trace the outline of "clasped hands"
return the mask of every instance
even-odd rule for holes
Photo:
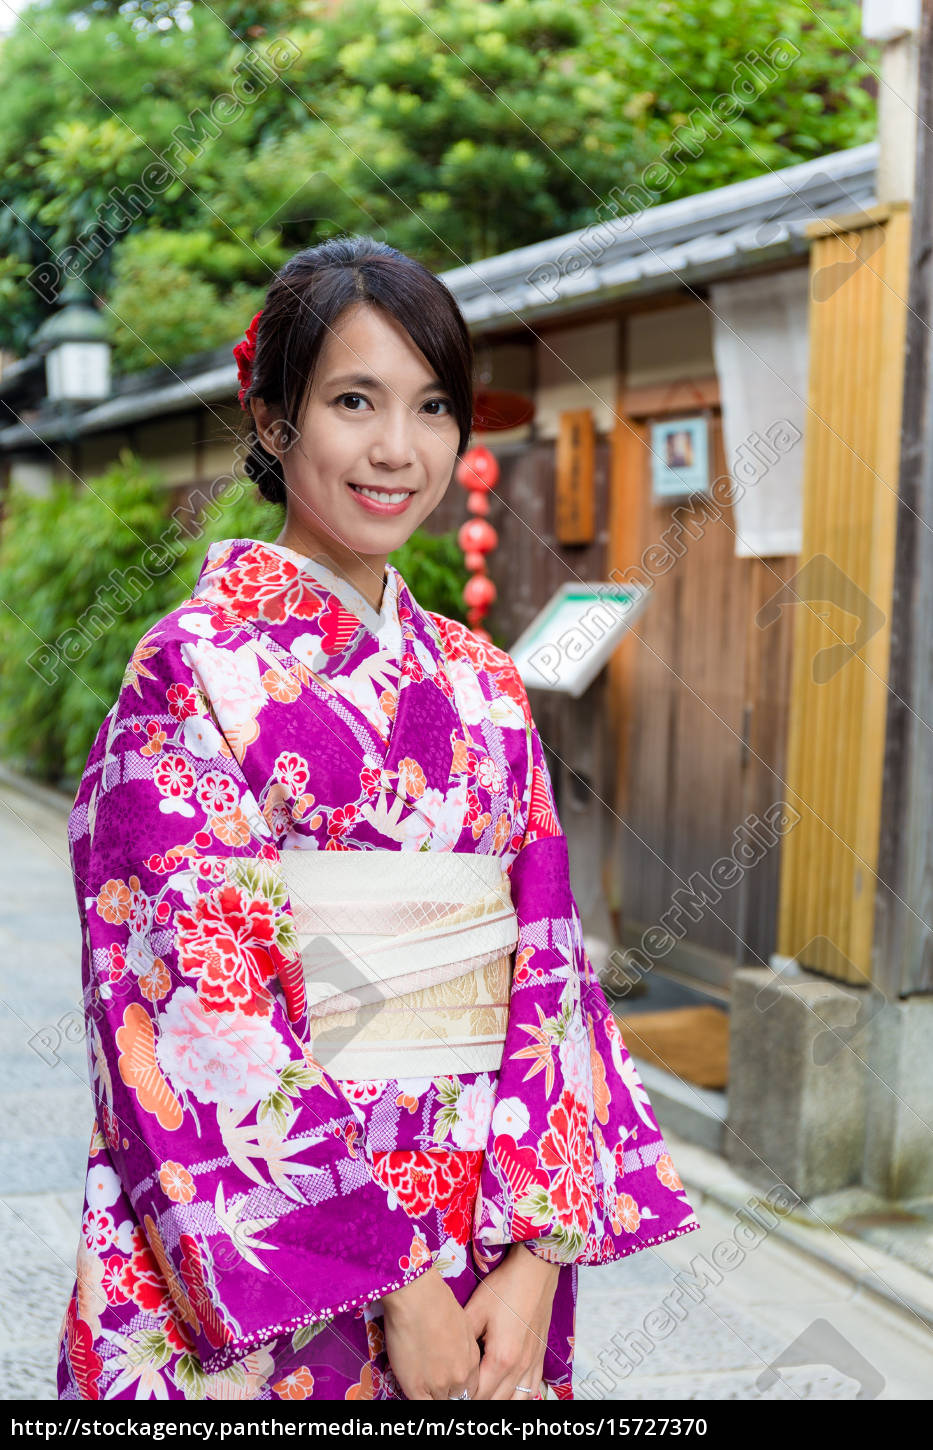
[[[560,1267],[539,1258],[522,1244],[513,1245],[499,1266],[480,1281],[465,1306],[461,1306],[440,1273],[433,1267],[404,1287],[383,1297],[385,1340],[389,1363],[407,1399],[450,1399],[468,1391],[471,1400],[529,1400],[539,1393],[554,1294]],[[519,1392],[516,1386],[525,1386],[531,1393]]]

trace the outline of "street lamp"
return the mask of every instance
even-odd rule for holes
[[[110,365],[110,345],[107,339],[107,324],[101,313],[94,305],[93,293],[81,279],[69,279],[59,296],[60,309],[41,324],[34,337],[34,350],[45,355],[46,387],[48,400],[55,404],[88,404],[108,398],[111,392]]]

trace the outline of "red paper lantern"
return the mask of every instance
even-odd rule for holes
[[[467,490],[487,490],[495,487],[499,478],[499,467],[495,456],[484,445],[478,445],[467,450],[455,468],[455,478]]]
[[[467,503],[469,511],[474,514],[486,516],[489,512],[490,508],[488,497],[486,493],[478,490],[472,490],[469,494]]]
[[[465,564],[468,571],[472,574],[486,572],[486,560],[485,555],[477,552],[468,552],[465,556]]]
[[[485,612],[495,600],[497,595],[496,587],[492,580],[485,574],[474,574],[468,581],[463,592],[464,601],[469,608]]]
[[[465,552],[478,552],[484,554],[488,553],[498,546],[498,536],[494,528],[485,518],[472,518],[463,523],[458,532],[458,545]]]

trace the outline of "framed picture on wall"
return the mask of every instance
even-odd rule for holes
[[[654,501],[661,502],[684,497],[693,493],[709,491],[708,444],[707,417],[695,416],[669,418],[651,423],[652,475]]]

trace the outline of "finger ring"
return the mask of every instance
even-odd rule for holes
[[[447,1399],[455,1400],[470,1399],[469,1390],[465,1389],[459,1394],[449,1395]]]
[[[525,1386],[521,1385],[517,1385],[515,1388],[517,1392],[522,1392],[532,1394],[533,1392],[532,1388]]]

